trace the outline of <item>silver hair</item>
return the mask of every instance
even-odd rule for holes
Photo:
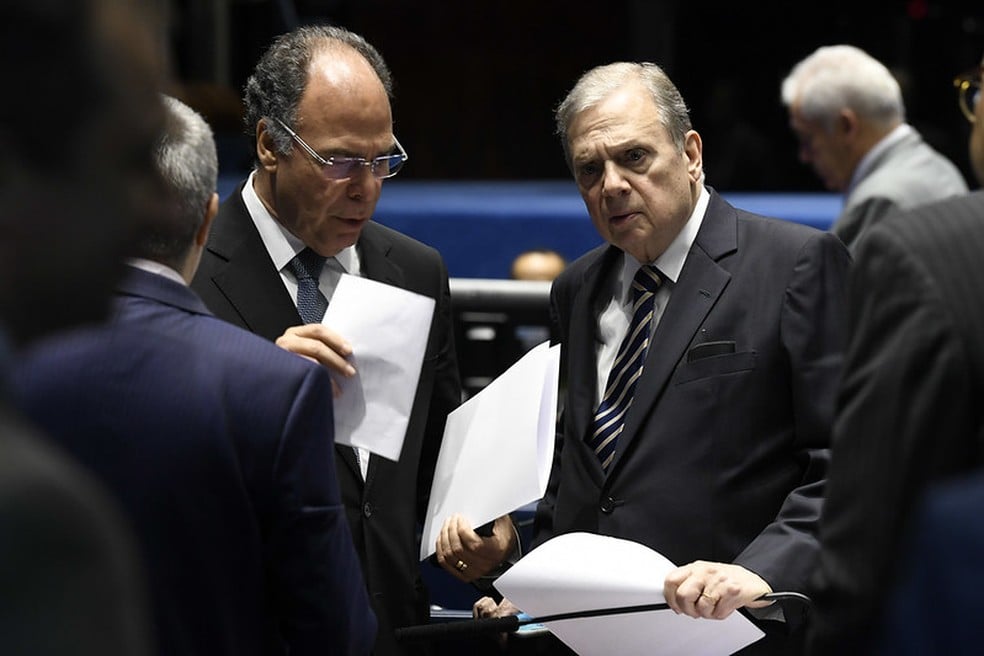
[[[618,62],[595,67],[583,74],[555,111],[556,132],[561,140],[567,164],[571,167],[571,156],[569,138],[569,126],[576,116],[596,105],[621,87],[636,81],[640,82],[649,92],[657,108],[659,122],[665,128],[676,147],[682,152],[685,146],[686,134],[692,127],[688,109],[682,95],[661,67],[653,63]]]
[[[161,262],[179,269],[203,221],[208,204],[217,188],[218,160],[212,129],[203,117],[184,103],[164,94],[165,128],[157,143],[154,155],[157,170],[163,180],[169,201],[168,209],[163,219],[143,226],[138,237],[135,255]]]
[[[829,130],[840,110],[848,107],[862,119],[886,127],[905,119],[905,107],[899,83],[886,66],[859,48],[849,45],[841,44],[821,47],[797,64],[782,82],[781,97],[783,104],[790,108],[796,105],[800,114],[808,120],[818,122]]]

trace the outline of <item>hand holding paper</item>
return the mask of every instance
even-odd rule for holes
[[[337,380],[341,390],[334,403],[335,437],[337,443],[363,448],[395,461],[399,459],[425,352],[435,303],[433,299],[372,280],[346,274],[341,276],[322,322],[344,336],[352,348],[350,359],[356,370],[355,376]]]
[[[660,554],[639,543],[590,533],[569,533],[552,538],[528,554],[496,581],[495,586],[511,603],[535,618],[567,612],[641,605],[663,602],[663,581],[676,566]],[[606,654],[658,656],[666,655],[719,656],[731,654],[765,635],[740,613],[733,613],[723,620],[697,619],[666,610],[644,612],[547,622],[549,630],[579,654]]]
[[[531,350],[504,373],[448,416],[441,451],[438,458],[422,538],[420,558],[424,559],[435,552],[436,541],[444,521],[455,513],[460,513],[474,527],[487,523],[541,497],[545,490],[552,462],[559,376],[560,347],[544,342]]]

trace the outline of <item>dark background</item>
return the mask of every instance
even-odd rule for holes
[[[219,135],[223,174],[232,174],[250,167],[248,140],[241,133],[238,97],[251,68],[273,37],[299,22],[335,22],[363,35],[380,50],[395,75],[394,130],[412,157],[400,179],[507,180],[568,178],[559,143],[553,133],[552,110],[580,74],[594,65],[624,59],[654,61],[665,68],[688,101],[695,129],[702,134],[707,182],[721,191],[823,191],[811,171],[797,161],[796,148],[779,95],[781,81],[792,65],[822,44],[849,43],[865,49],[892,69],[903,84],[909,120],[931,144],[951,158],[974,187],[966,146],[969,126],[957,109],[952,77],[979,62],[984,45],[984,7],[981,3],[920,0],[801,3],[772,1],[715,3],[678,1],[610,0],[591,2],[548,0],[477,2],[466,0],[212,0],[171,0],[167,30],[174,71],[184,87],[179,95],[206,115]]]

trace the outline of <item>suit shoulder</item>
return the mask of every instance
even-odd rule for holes
[[[436,248],[394,229],[371,220],[363,229],[363,234],[370,238],[388,243],[400,251],[411,253],[416,257],[425,257],[443,261],[442,257]]]

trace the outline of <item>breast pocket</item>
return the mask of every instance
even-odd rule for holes
[[[681,385],[700,379],[751,370],[755,368],[756,362],[756,353],[752,351],[729,353],[717,355],[710,355],[685,362],[677,371],[676,384]]]

